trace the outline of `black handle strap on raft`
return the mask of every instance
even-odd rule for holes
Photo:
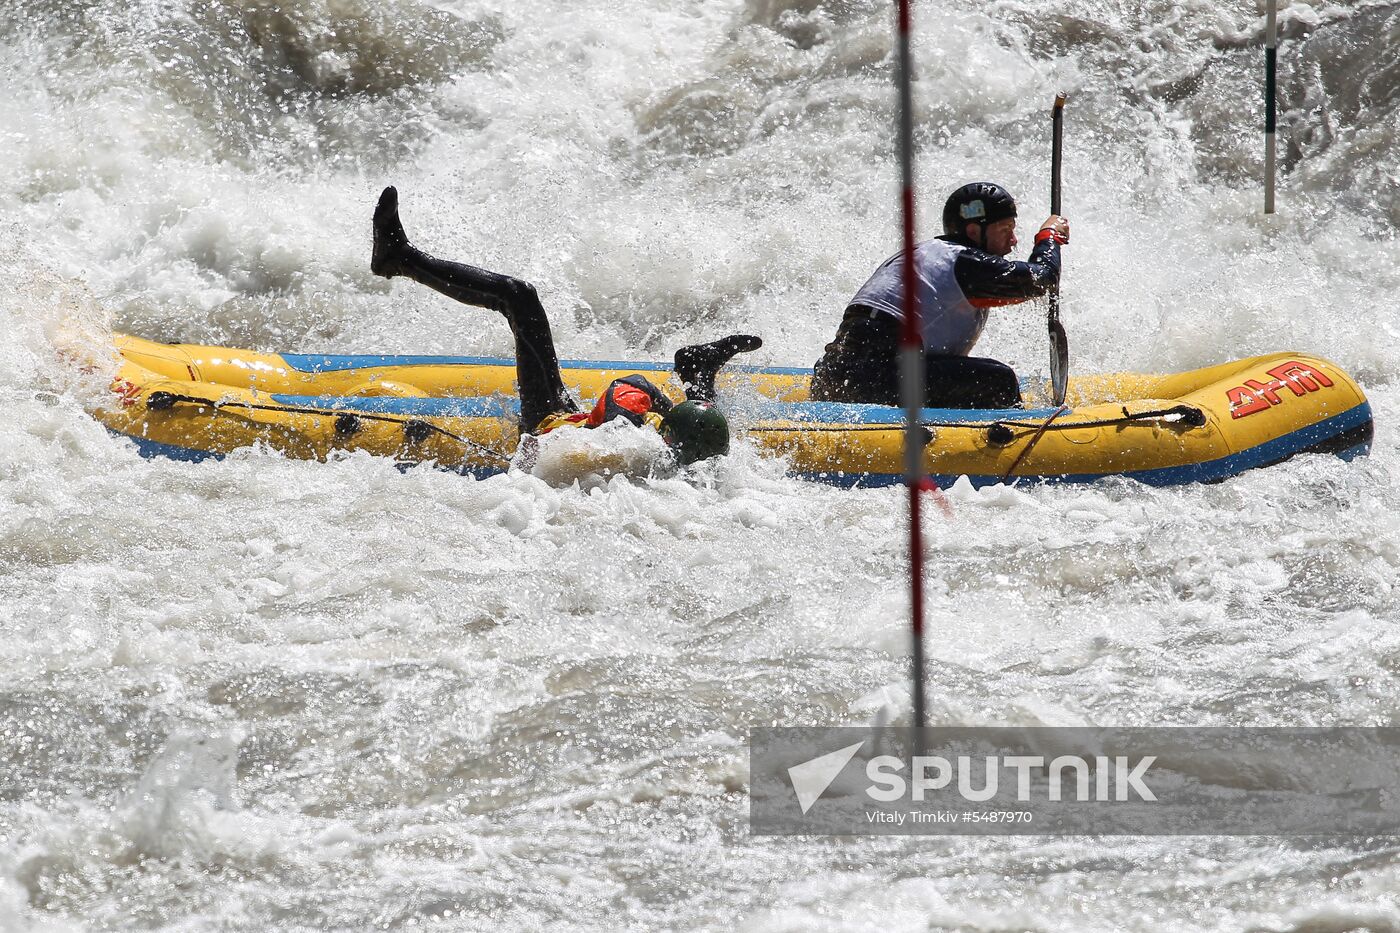
[[[406,441],[411,445],[422,444],[436,430],[440,430],[429,422],[413,419],[404,422],[404,432]]]
[[[337,437],[344,438],[359,432],[362,421],[373,421],[403,426],[405,438],[409,444],[421,444],[432,433],[440,434],[470,449],[509,465],[511,458],[498,451],[456,434],[430,422],[414,419],[404,419],[383,415],[359,412],[334,411],[259,404],[235,401],[217,401],[163,391],[154,391],[147,397],[146,404],[148,410],[160,411],[172,409],[178,402],[217,409],[229,408],[331,417],[335,418],[335,429]]]

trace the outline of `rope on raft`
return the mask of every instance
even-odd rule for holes
[[[1031,451],[1058,416],[1070,410],[1068,406],[1060,405],[1035,431],[1031,438],[1017,455],[1002,477],[1002,483],[1006,482]]]
[[[290,407],[277,405],[264,405],[235,401],[216,401],[205,398],[181,395],[164,391],[155,391],[148,397],[147,405],[148,409],[161,410],[169,408],[178,403],[187,403],[219,409],[224,408],[239,408],[251,410],[332,417],[338,420],[345,417],[395,424],[403,427],[407,437],[412,438],[412,432],[435,432],[459,443],[470,449],[508,466],[511,461],[510,457],[496,450],[461,436],[429,421],[420,419],[400,418],[379,414],[354,411],[341,411]]]
[[[1207,420],[1201,409],[1186,405],[1179,405],[1171,408],[1132,413],[1125,412],[1124,416],[1116,418],[1054,424],[1006,420],[953,422],[925,421],[919,424],[926,428],[1021,428],[1033,431],[1048,430],[1070,430],[1080,428],[1116,426],[1149,421],[1162,421],[1176,418],[1189,427],[1203,426]],[[904,431],[904,424],[865,425],[811,424],[791,427],[766,427],[754,428],[751,433],[856,432],[865,431]],[[1051,421],[1069,409],[1063,406],[1051,416]]]

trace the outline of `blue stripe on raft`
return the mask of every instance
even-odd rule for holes
[[[519,417],[519,400],[510,396],[453,398],[437,397],[396,397],[309,396],[273,394],[274,402],[292,407],[331,411],[344,411],[426,417]],[[745,414],[760,420],[772,419],[811,423],[903,425],[903,411],[889,406],[851,404],[828,402],[766,403]],[[966,410],[942,409],[923,409],[924,420],[942,422],[985,422],[1021,419],[1045,419],[1056,411],[1048,409]]]
[[[1219,481],[1252,469],[1276,463],[1340,434],[1361,426],[1373,419],[1369,403],[1364,402],[1346,412],[1229,456],[1201,463],[1121,473],[1077,474],[1011,477],[1012,482],[1033,484],[1090,483],[1113,477],[1125,477],[1156,487]],[[804,479],[842,487],[884,487],[903,483],[903,476],[899,474],[804,472],[794,474]],[[967,477],[975,489],[1002,483],[1000,475],[972,474]],[[1369,451],[1370,442],[1363,442],[1335,455],[1348,461]],[[931,479],[944,489],[960,478],[953,475],[931,475]]]
[[[108,428],[109,434],[132,441],[136,445],[138,452],[143,458],[152,459],[157,457],[186,462],[200,462],[208,460],[219,460],[223,458],[222,454],[158,442],[128,434]]]
[[[383,355],[363,354],[341,355],[306,354],[281,354],[284,361],[294,370],[307,373],[322,373],[397,366],[432,365],[495,366],[515,367],[515,360],[507,358],[439,355]],[[588,360],[561,360],[561,369],[584,369],[638,371],[671,371],[673,367],[671,363],[654,362]],[[770,367],[731,365],[725,369],[749,373],[784,375],[812,375],[812,368]]]
[[[432,365],[495,366],[514,368],[516,362],[510,358],[440,355],[393,355],[360,354],[338,355],[316,354],[281,354],[282,359],[295,371],[307,373],[318,373],[398,366]],[[639,361],[589,360],[560,360],[561,369],[590,369],[616,371],[670,372],[674,369],[672,363]],[[725,366],[724,372],[734,371],[752,374],[795,376],[812,376],[812,367],[769,367],[732,363]],[[1023,394],[1031,388],[1032,380],[1023,378],[1019,382]]]
[[[492,466],[468,466],[462,465],[452,466],[433,464],[434,469],[474,478],[480,480],[506,473],[508,468]],[[406,472],[417,467],[424,465],[423,462],[400,462],[396,464],[400,472]]]
[[[1372,444],[1371,440],[1366,440],[1354,446],[1338,452],[1334,455],[1338,458],[1344,461],[1349,462],[1360,457],[1369,455]]]
[[[325,395],[309,396],[274,394],[270,397],[279,404],[294,408],[430,417],[518,418],[520,412],[518,399],[503,396],[499,398],[490,396],[457,398],[439,397],[354,397]]]

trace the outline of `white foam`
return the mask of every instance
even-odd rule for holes
[[[737,437],[731,456],[674,473],[657,436],[622,425],[547,435],[535,465],[482,481],[357,455],[307,464],[255,448],[204,465],[145,460],[82,413],[110,377],[104,351],[113,328],[155,338],[305,351],[511,353],[501,318],[368,273],[368,214],[382,184],[398,184],[409,234],[433,253],[525,277],[540,287],[564,357],[667,358],[679,343],[745,330],[768,341],[753,361],[810,366],[857,286],[896,246],[888,6],[766,0],[407,4],[347,12],[345,5],[175,2],[64,10],[48,3],[0,13],[0,287],[0,399],[0,758],[15,766],[0,807],[0,926],[22,929],[157,927],[192,930],[437,924],[447,928],[751,928],[1190,929],[1384,924],[1392,874],[1383,855],[1242,840],[1012,841],[761,842],[744,834],[745,732],[753,724],[894,721],[909,714],[903,492],[840,490],[794,481]],[[1395,486],[1400,260],[1394,235],[1394,92],[1384,70],[1385,8],[1296,3],[1286,7],[1282,81],[1288,156],[1275,218],[1259,215],[1258,8],[1151,0],[1135,19],[1113,4],[1004,1],[993,6],[917,3],[921,230],[936,231],[942,194],[971,177],[999,178],[1021,197],[1023,241],[1048,208],[1049,93],[1067,87],[1065,318],[1075,371],[1176,370],[1285,347],[1320,354],[1361,376],[1378,414],[1375,456],[1353,464],[1312,456],[1211,487],[954,488],[927,514],[929,710],[946,724],[1371,723],[1391,718],[1400,519]],[[1031,374],[1046,367],[1042,307],[997,310],[979,349]],[[1331,60],[1328,42],[1357,45],[1356,73],[1302,67]]]

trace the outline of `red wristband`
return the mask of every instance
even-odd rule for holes
[[[1069,242],[1068,237],[1060,234],[1052,228],[1043,228],[1037,232],[1034,238],[1035,242],[1039,243],[1047,239],[1053,239],[1059,244],[1063,245]]]

